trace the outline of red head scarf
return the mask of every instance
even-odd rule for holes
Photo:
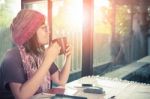
[[[13,20],[12,24],[11,25],[12,36],[13,40],[17,45],[21,45],[23,44],[31,38],[36,32],[39,27],[43,24],[44,24],[45,20],[44,14],[43,16],[41,13],[40,13],[36,11],[27,9],[22,9],[24,10],[21,10],[18,14]]]

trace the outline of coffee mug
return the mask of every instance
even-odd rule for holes
[[[67,38],[65,37],[60,37],[62,38],[57,38],[53,40],[52,39],[52,43],[57,42],[60,46],[61,47],[59,55],[60,54],[65,54],[66,53],[67,43]]]

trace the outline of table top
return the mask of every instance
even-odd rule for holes
[[[66,84],[65,87],[66,93],[64,94],[79,96],[87,97],[87,99],[150,99],[150,85],[148,84],[139,83],[131,81],[121,80],[116,78],[116,79],[107,78],[105,77],[93,76],[89,76],[87,77],[83,77],[79,79]],[[105,94],[97,94],[85,93],[83,92],[84,88],[80,86],[82,85],[80,84],[93,84],[93,86],[98,88],[99,87],[103,88],[103,89],[105,92]],[[40,93],[42,94],[35,95],[32,99],[50,99],[51,96],[54,96],[54,94],[49,94],[43,93],[45,94]],[[111,97],[116,97],[114,98],[109,98]],[[68,93],[67,91],[68,89]]]

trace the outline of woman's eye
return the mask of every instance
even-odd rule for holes
[[[41,28],[46,32],[47,32],[47,27],[46,26],[44,27]]]

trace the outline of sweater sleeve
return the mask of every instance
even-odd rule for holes
[[[8,51],[5,56],[4,60],[2,61],[1,68],[3,80],[3,85],[6,87],[8,87],[8,84],[12,82],[20,83],[24,83],[26,80],[26,76],[24,72],[21,59],[20,54],[18,51],[18,49],[13,49],[9,51]]]
[[[58,69],[55,63],[52,63],[52,64],[49,70],[49,71],[52,76]]]

